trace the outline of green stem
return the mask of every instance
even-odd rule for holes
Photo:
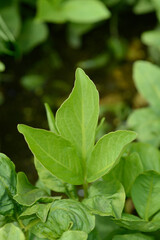
[[[83,185],[84,194],[84,198],[87,198],[88,196],[88,183],[85,177]]]
[[[26,232],[32,227],[39,222],[40,222],[40,219],[36,219],[32,221],[25,227],[25,232]]]

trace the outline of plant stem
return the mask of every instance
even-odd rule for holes
[[[35,219],[29,223],[25,228],[25,232],[26,232],[33,226],[39,222],[40,222],[40,219]]]
[[[88,196],[88,183],[86,179],[84,179],[83,187],[84,193],[84,198],[87,198]]]

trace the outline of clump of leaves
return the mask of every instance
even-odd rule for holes
[[[24,136],[29,146],[34,155],[35,164],[39,177],[39,179],[36,187],[31,184],[24,173],[20,172],[17,174],[13,163],[3,154],[0,155],[0,186],[1,190],[0,197],[0,236],[2,240],[11,239],[27,239],[32,240],[47,239],[53,240],[57,239],[66,240],[79,239],[83,240],[88,239],[100,239],[101,234],[98,222],[95,226],[95,215],[106,217],[106,226],[111,226],[105,229],[105,239],[156,239],[152,236],[137,232],[153,232],[159,229],[159,224],[160,220],[159,213],[160,208],[159,199],[160,161],[160,154],[158,150],[151,146],[140,143],[131,143],[136,137],[136,133],[131,131],[120,131],[112,132],[103,136],[98,142],[94,141],[99,128],[98,124],[99,106],[99,96],[94,84],[85,74],[82,69],[77,69],[75,85],[70,95],[57,111],[55,118],[48,104],[45,104],[50,131],[37,129],[24,125],[19,124],[18,129]],[[125,210],[125,201],[126,197],[132,201],[137,212],[137,216],[133,215]],[[51,191],[63,193],[61,197],[57,196],[52,196]],[[117,224],[123,227],[123,232]],[[150,160],[154,155],[152,163]]]

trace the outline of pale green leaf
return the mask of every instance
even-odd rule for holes
[[[159,82],[160,76],[160,68],[157,66],[149,62],[145,61],[136,61],[136,62],[133,67],[133,75],[134,81],[138,90],[144,97],[148,102],[154,110],[156,112],[160,112],[159,108],[160,94],[160,80]]]
[[[154,29],[156,30],[147,31],[143,33],[142,34],[141,36],[142,42],[148,46],[155,47],[159,49],[160,49],[160,29]]]
[[[36,236],[41,237],[45,237],[51,240],[56,239],[61,237],[63,233],[69,230],[76,230],[83,231],[87,233],[89,233],[94,228],[95,224],[95,218],[94,216],[90,214],[89,210],[82,203],[69,199],[63,199],[65,200],[60,200],[53,202],[48,215],[47,219],[45,223],[40,222],[33,227],[32,231]]]
[[[111,15],[111,14],[105,5],[101,1],[97,0],[69,0],[64,2],[63,7],[64,14],[66,17],[66,19],[72,22],[79,23],[92,23],[103,20],[108,19]]]
[[[132,112],[127,121],[128,126],[132,129],[136,131],[138,134],[138,140],[142,141],[143,142],[149,143],[155,146],[159,146],[160,144],[160,117],[150,108],[141,108],[143,109],[139,109]]]
[[[110,171],[109,175],[113,176],[113,177],[121,182],[124,187],[126,195],[129,196],[130,196],[130,191],[133,184],[133,183],[138,175],[143,172],[143,166],[140,158],[138,153],[136,152],[134,152],[125,157],[122,157],[119,163]],[[105,177],[107,178],[107,174],[106,176],[103,177],[105,180]]]
[[[60,238],[60,240],[87,240],[88,235],[86,235],[88,234],[82,231],[67,231],[65,232],[64,232]]]
[[[99,140],[94,148],[94,149],[91,156],[87,162],[87,178],[88,182],[92,182],[106,174],[117,164],[122,153],[124,149],[124,147],[136,138],[136,133],[131,131],[123,131],[119,130],[121,131],[112,132],[104,136]]]
[[[129,153],[138,153],[139,156],[142,164],[143,166],[144,171],[151,170],[152,170],[156,171],[160,173],[160,151],[155,147],[146,143],[138,142],[134,143],[133,143],[128,146],[127,151],[129,151]]]
[[[32,206],[28,208],[23,212],[22,213],[19,217],[19,218],[23,218],[21,219],[28,217],[32,215],[36,215],[42,222],[45,222],[48,216],[49,211],[52,204],[53,203],[44,204],[40,203],[42,204],[37,203]]]
[[[58,134],[57,128],[56,128],[54,116],[52,111],[49,105],[50,104],[45,103],[45,107],[47,116],[48,123],[50,131],[55,132],[53,133]]]
[[[85,170],[85,164],[86,159],[90,153],[94,146],[95,134],[96,129],[98,120],[99,108],[99,97],[98,92],[94,84],[84,72],[83,70],[77,68],[76,75],[75,85],[72,92],[69,97],[61,106],[57,112],[56,117],[56,125],[60,134],[67,139],[73,143],[76,147],[80,157],[83,161],[84,168]]]
[[[18,48],[19,46],[20,51],[24,53],[28,53],[30,51],[35,47],[45,41],[48,35],[48,31],[47,26],[43,23],[36,22],[34,19],[28,19],[23,23],[23,27],[21,32],[17,40]]]
[[[66,183],[56,177],[49,171],[36,159],[35,160],[35,166],[39,176],[40,181],[44,184],[44,186],[53,191],[58,192],[62,192],[66,194],[67,196],[71,198],[76,199],[77,197],[75,186],[68,183]]]
[[[134,13],[139,14],[146,14],[151,12],[155,10],[155,8],[154,4],[152,0],[141,0],[137,1],[137,5],[136,3],[133,9]]]
[[[44,130],[36,129],[23,125],[19,125],[18,128],[19,132],[20,132],[24,135],[27,142],[36,159],[40,161],[44,167],[48,170],[54,175],[64,181],[75,185],[78,185],[83,183],[83,176],[81,164],[79,157],[78,157],[74,147],[71,143],[62,137],[57,135],[52,132]]]
[[[89,189],[88,194],[88,198],[84,199],[83,203],[95,214],[97,214],[103,216],[113,216],[119,218],[121,217],[122,211],[124,207],[125,199],[125,194],[124,189],[120,182],[119,182],[115,180],[111,180],[107,181],[99,181],[92,184]]]
[[[160,200],[159,202],[160,194],[160,174],[154,171],[148,171],[138,176],[134,183],[132,187],[131,194],[134,205],[138,213],[143,219],[147,220],[157,212],[160,210]]]
[[[0,229],[0,239],[3,240],[25,240],[25,237],[23,233],[20,228],[17,227],[13,224],[11,223],[9,223],[5,225],[1,228]]]
[[[38,0],[37,3],[37,19],[41,21],[44,21],[58,23],[63,23],[67,20],[63,10],[62,5],[58,3],[56,5],[55,0]]]
[[[49,197],[46,191],[37,188],[32,185],[28,180],[26,176],[23,172],[19,172],[17,175],[17,193],[14,197],[15,200],[20,204],[26,206],[30,206],[34,204],[36,202],[42,198],[47,198]]]

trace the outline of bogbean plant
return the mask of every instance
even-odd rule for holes
[[[0,153],[0,239],[5,240],[9,239],[16,240],[48,240],[53,240],[57,239],[64,240],[106,239],[121,240],[125,239],[134,240],[146,240],[156,239],[156,234],[160,227],[160,152],[153,146],[145,143],[131,142],[136,139],[136,133],[132,131],[122,130],[115,131],[105,135],[95,143],[95,138],[101,126],[101,121],[98,127],[99,103],[99,95],[94,84],[85,74],[82,69],[77,69],[76,74],[76,78],[74,87],[68,99],[61,105],[56,114],[55,119],[48,104],[45,104],[50,131],[30,127],[22,124],[18,125],[19,132],[23,134],[28,145],[34,156],[35,166],[39,175],[39,179],[35,187],[28,180],[26,175],[22,172],[16,173],[14,163],[5,155]],[[101,228],[98,219],[103,219],[104,230],[101,234]]]

